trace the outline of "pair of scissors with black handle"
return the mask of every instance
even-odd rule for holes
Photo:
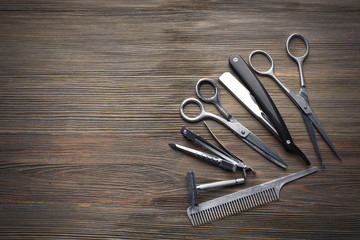
[[[300,110],[303,119],[309,135],[321,164],[324,166],[324,163],[320,152],[315,133],[314,126],[316,127],[324,139],[339,159],[341,160],[341,158],[330,140],[320,122],[314,113],[310,106],[309,101],[306,85],[304,80],[303,67],[303,63],[307,56],[309,51],[309,47],[307,39],[303,35],[296,33],[290,35],[286,43],[286,48],[287,52],[291,59],[297,63],[299,69],[300,81],[300,91],[297,95],[284,85],[277,77],[274,72],[274,62],[271,56],[266,52],[261,50],[257,50],[251,53],[249,57],[249,63],[252,69],[259,74],[268,76],[274,79],[275,81]],[[265,56],[270,61],[271,67],[266,71],[260,71],[256,69],[253,65],[251,61],[252,57],[257,54],[261,54]],[[300,38],[305,44],[306,50],[303,56],[296,56],[291,53],[290,48],[290,41],[295,38]]]
[[[238,55],[232,55],[229,60],[229,64],[234,71],[239,77],[254,97],[257,103],[263,111],[267,116],[278,134],[276,135],[282,143],[286,150],[294,152],[298,154],[304,161],[307,166],[311,165],[310,161],[302,151],[297,147],[293,141],[289,131],[278,110],[271,98],[262,84],[259,80],[254,74],[244,60]]]
[[[239,122],[229,113],[224,109],[219,100],[219,89],[216,83],[211,79],[205,78],[199,80],[196,85],[196,93],[199,98],[204,102],[214,104],[219,111],[225,118],[219,116],[209,112],[205,111],[203,104],[199,100],[194,98],[190,98],[186,99],[181,103],[180,108],[180,114],[184,120],[194,123],[195,122],[199,122],[207,119],[215,121],[223,125],[229,129],[238,137],[251,147],[262,155],[270,161],[274,163],[283,168],[286,168],[287,166],[280,156],[269,147],[254,134]],[[200,109],[200,113],[195,117],[190,117],[185,114],[185,109],[186,105],[191,104],[197,104]],[[201,93],[200,87],[204,84],[208,84],[212,86],[215,90],[215,94],[211,97],[204,97]]]

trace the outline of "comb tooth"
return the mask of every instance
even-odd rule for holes
[[[256,207],[255,206],[255,201],[254,203],[253,195],[251,195],[249,196],[251,207],[252,208]]]
[[[246,210],[250,209],[252,207],[250,198],[251,197],[247,196],[246,195],[245,202],[247,206]]]
[[[261,205],[261,203],[258,198],[258,193],[255,193],[254,196],[255,201],[256,205],[257,206]]]
[[[261,192],[260,193],[260,197],[263,204],[267,203],[268,201],[266,195],[266,190],[265,190]]]
[[[196,215],[192,215],[192,223],[194,226],[198,226],[197,219],[196,220]]]
[[[201,215],[202,213],[202,212],[201,210],[198,214],[197,219],[198,217],[198,221],[200,225],[204,224],[204,222]]]
[[[238,212],[236,206],[236,201],[233,201],[231,204],[231,206],[233,214],[236,214],[234,213]]]
[[[241,199],[236,199],[236,209],[238,212],[242,212],[241,205]]]
[[[220,219],[221,217],[219,211],[218,206],[217,206],[213,208],[214,210],[213,215],[214,213],[214,218],[216,219]]]
[[[274,201],[277,201],[278,199],[277,194],[275,188],[272,188],[273,195],[274,199]]]
[[[227,205],[228,215],[233,215],[234,212],[231,206],[231,202],[230,201]]]
[[[202,223],[205,223],[206,221],[206,217],[205,219],[204,213],[202,210],[200,213],[200,218]]]
[[[216,210],[212,208],[213,209],[209,209],[210,220],[213,221],[214,221],[219,218],[217,216],[216,213],[214,211]]]
[[[257,194],[255,194],[257,193],[253,194],[254,202],[255,207],[259,206],[260,204],[258,197],[257,199]]]
[[[226,210],[226,214],[227,216],[232,215],[232,210],[230,204],[231,203],[226,203],[226,205],[224,206]]]
[[[209,215],[209,211],[207,208],[204,212],[204,214],[206,218],[207,222],[211,222],[211,218],[212,220],[210,213]]]
[[[228,216],[229,214],[228,213],[227,204],[226,203],[221,205],[223,216],[224,217]]]
[[[242,212],[246,211],[244,198],[239,199],[240,201],[240,207]]]
[[[205,223],[202,217],[202,212],[203,211],[199,212],[198,219],[200,225],[203,225]]]
[[[201,210],[198,214],[198,219],[199,225],[203,225],[204,223],[203,219],[202,218],[202,212]]]
[[[235,211],[234,206],[234,202],[232,201],[233,202],[229,202],[228,206],[229,204],[229,208],[231,215],[232,215],[237,212]]]
[[[250,196],[247,196],[248,204],[249,208],[247,209],[251,209],[253,206],[251,198],[251,194]]]
[[[248,200],[246,195],[243,199],[243,201],[244,211],[245,211],[249,208],[248,204]]]
[[[258,194],[260,193],[255,193],[254,196],[256,200],[257,206],[261,205],[262,204],[260,200]]]
[[[241,205],[243,213],[245,210],[246,212],[247,207],[246,203],[246,199],[245,198],[241,198]]]
[[[208,209],[206,209],[203,211],[204,215],[204,216],[206,220],[206,222],[210,222],[210,218],[208,213]]]
[[[202,225],[206,223],[203,221],[201,217],[201,213],[199,213],[198,218],[199,225]]]
[[[240,206],[241,202],[239,199],[236,199],[234,207],[235,207],[235,211],[240,212],[241,210]]]
[[[260,195],[263,203],[264,204],[268,203],[267,202],[266,196],[266,192],[264,190],[263,193],[262,191]]]
[[[274,200],[272,201],[277,201],[278,199],[276,192],[276,191],[273,187],[272,190],[273,198]]]
[[[221,207],[222,218],[226,217],[227,216],[227,212],[224,204],[222,204]]]
[[[269,200],[268,203],[272,202],[273,200],[272,193],[271,189],[268,189],[267,191],[267,195]]]
[[[215,215],[214,217],[213,211],[214,210],[210,209],[208,210],[209,220],[209,221],[213,221],[216,220]]]
[[[266,196],[268,201],[266,202],[268,203],[272,201],[271,194],[271,193],[270,189],[267,189],[266,192]]]
[[[257,198],[259,203],[259,205],[263,205],[264,203],[262,197],[262,192],[258,192],[260,193],[256,193]]]
[[[223,205],[220,205],[219,209],[220,209],[221,218],[227,217],[226,216],[226,212]]]
[[[246,207],[244,198],[240,198],[242,199],[238,199],[241,201],[241,205],[240,206],[242,210],[242,212],[246,211]]]
[[[224,216],[225,217],[229,215],[228,209],[226,204],[225,203],[222,207]]]
[[[199,218],[199,213],[196,213],[194,217],[195,217],[196,225],[201,225],[201,222]]]
[[[198,214],[193,214],[191,215],[193,223],[194,226],[198,226],[197,218],[196,215]]]
[[[219,216],[218,216],[216,207],[214,207],[208,210],[212,211],[211,212],[211,217],[212,215],[211,219],[214,220],[219,219]]]
[[[191,214],[189,217],[190,220],[192,225],[195,226],[196,226],[195,219],[194,218],[194,214]]]
[[[217,209],[216,208],[212,208],[211,210],[212,212],[211,213],[212,217],[212,221],[214,221],[220,218],[217,212]]]
[[[206,223],[208,222],[208,218],[207,218],[205,210],[204,212],[203,210],[201,216],[202,216],[202,220],[205,224]]]
[[[221,204],[218,208],[219,210],[220,218],[224,218],[225,217],[222,205]]]
[[[196,226],[194,219],[194,217],[192,213],[189,218],[191,222],[192,225],[195,226]]]
[[[262,205],[266,204],[266,200],[264,196],[266,194],[264,192],[260,192],[259,195],[260,200],[262,204]]]
[[[269,202],[268,195],[268,190],[267,189],[263,191],[262,192],[262,196],[264,200],[264,203],[268,203]]]
[[[222,206],[223,217],[225,217],[229,215],[228,208],[227,210],[227,206],[228,205],[224,204]]]

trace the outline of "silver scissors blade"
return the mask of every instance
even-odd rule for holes
[[[307,115],[307,116],[312,122],[318,130],[322,136],[323,138],[330,147],[337,157],[341,160],[343,160],[342,159],[333,145],[330,139],[327,135],[325,131],[317,118],[313,112]]]
[[[323,167],[324,167],[324,162],[321,155],[319,147],[317,141],[314,128],[312,122],[308,117],[307,115],[302,112],[301,113],[301,114],[308,132],[309,135],[312,142],[317,155]]]
[[[282,160],[280,156],[270,148],[255,135],[254,134],[250,132],[247,136],[248,137],[243,138],[242,140],[270,161],[274,163],[283,168],[287,168],[287,167],[286,163]]]
[[[287,166],[280,156],[269,147],[261,140],[258,137],[245,127],[233,117],[231,117],[229,121],[225,126],[232,130],[234,134],[244,141],[247,144],[251,147],[270,161],[280,166],[281,167],[286,168]]]

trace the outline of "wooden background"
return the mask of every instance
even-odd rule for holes
[[[360,126],[359,121],[360,1],[194,1],[136,0],[128,1],[62,0],[46,1],[2,0],[0,6],[0,239],[320,239],[358,239],[360,234],[360,187],[359,154]],[[170,149],[167,143],[174,142],[191,147],[198,148],[183,138],[179,132],[182,125],[190,128],[209,140],[213,141],[203,124],[189,124],[181,119],[178,108],[181,101],[188,97],[195,97],[194,87],[198,79],[208,77],[216,80],[224,71],[230,71],[227,60],[231,54],[240,54],[245,59],[255,49],[266,50],[273,56],[278,77],[296,93],[299,89],[298,68],[286,54],[285,43],[288,36],[296,31],[302,34],[309,40],[310,52],[304,66],[304,72],[312,107],[344,160],[339,161],[322,139],[317,138],[327,167],[317,173],[287,185],[282,190],[279,202],[265,206],[198,228],[192,227],[185,212],[189,205],[186,174],[190,170],[196,171],[198,183],[202,183],[239,177],[242,173],[230,173]],[[278,168],[220,126],[210,122],[212,129],[227,147],[256,170],[256,174],[249,174],[246,185],[199,192],[201,202],[305,169],[303,162],[298,156],[286,152],[277,140],[220,85],[221,100],[226,109],[282,156],[289,166],[286,171]],[[275,83],[267,77],[260,78],[282,114],[295,142],[306,154],[315,166],[320,166],[299,111]],[[206,106],[209,111],[216,111],[210,106]]]

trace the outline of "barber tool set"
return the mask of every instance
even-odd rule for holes
[[[232,55],[229,60],[230,67],[242,82],[238,81],[230,72],[226,72],[219,77],[219,82],[262,123],[270,130],[282,144],[285,149],[300,156],[306,166],[311,166],[310,161],[306,156],[295,144],[285,123],[273,101],[262,84],[253,72],[273,78],[280,87],[299,109],[321,165],[325,166],[320,152],[315,133],[314,125],[337,157],[342,160],[310,106],[303,74],[303,63],[308,54],[309,46],[307,40],[303,35],[296,33],[288,37],[286,44],[286,50],[288,54],[298,65],[300,76],[300,93],[296,94],[286,87],[276,76],[274,72],[274,62],[270,55],[264,51],[258,50],[250,53],[248,65],[239,55]],[[188,178],[190,201],[190,206],[186,211],[193,226],[202,225],[237,213],[246,211],[259,206],[279,200],[280,191],[283,185],[289,182],[316,172],[318,167],[314,167],[298,172],[233,193],[201,203],[198,200],[198,190],[235,185],[245,183],[247,171],[255,171],[249,165],[234,155],[224,147],[211,131],[210,132],[222,148],[217,147],[197,134],[183,126],[180,132],[187,139],[202,147],[210,153],[200,151],[170,142],[169,147],[229,171],[235,172],[239,170],[243,172],[244,178],[214,182],[200,185],[196,185],[195,172],[188,172]],[[221,105],[219,97],[219,87],[213,79],[203,78],[198,81],[195,88],[196,95],[202,102],[214,104],[223,117],[214,114],[206,111],[202,103],[197,98],[187,98],[180,105],[180,115],[186,121],[192,123],[208,120],[216,121],[230,130],[243,141],[268,160],[282,168],[286,169],[287,165],[282,158],[259,138],[236,119]],[[264,72],[256,70],[251,61],[255,54],[264,55],[270,62],[270,69]],[[306,51],[303,56],[297,57],[292,54],[289,47],[290,43],[293,38],[299,38],[305,43]],[[200,109],[200,113],[195,117],[190,117],[185,114],[185,107],[189,104],[196,104]],[[204,97],[201,93],[201,85],[213,86],[215,93],[212,97]]]

